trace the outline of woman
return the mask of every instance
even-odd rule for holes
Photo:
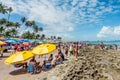
[[[74,46],[74,54],[76,58],[77,61],[78,59],[78,43],[75,43]]]
[[[61,56],[59,52],[58,55],[55,56],[55,60],[53,62],[53,67],[62,63],[63,61]]]
[[[41,66],[43,70],[46,70],[46,60],[44,60]]]
[[[66,46],[65,51],[65,56],[68,57],[68,46]]]
[[[53,59],[53,54],[50,54],[49,58],[48,56],[48,62],[51,62]]]
[[[62,59],[63,62],[65,59],[64,55],[61,50],[58,50],[58,55],[60,55]]]
[[[36,71],[37,62],[36,61],[34,56],[30,61],[28,67],[28,72],[32,72],[35,73]]]

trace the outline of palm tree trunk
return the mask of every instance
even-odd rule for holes
[[[10,12],[8,15],[8,22],[10,18]]]

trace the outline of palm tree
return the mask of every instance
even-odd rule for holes
[[[10,18],[10,14],[13,10],[12,7],[10,7],[7,9],[8,13],[8,22]]]
[[[38,33],[39,29],[37,25],[33,25],[34,32]]]
[[[22,34],[23,39],[24,38],[32,39],[31,38],[31,33],[28,31]]]
[[[0,28],[0,37],[4,36],[3,35],[3,31],[4,33],[5,29],[2,25]]]
[[[15,26],[13,22],[7,21],[6,26],[9,27],[14,27]]]
[[[1,4],[3,3],[0,3],[0,4],[0,13],[4,14],[7,13],[7,6]]]
[[[19,28],[20,26],[21,25],[17,22],[15,23],[14,24],[15,28]]]
[[[53,36],[51,36],[51,40],[53,40]]]
[[[36,22],[35,21],[31,21],[31,26],[37,25],[36,24]]]
[[[43,30],[42,26],[41,28],[40,26],[39,31],[41,31],[42,33]]]
[[[38,34],[36,34],[36,39],[39,39],[40,37],[40,35]]]
[[[54,41],[56,38],[56,36],[53,36]]]
[[[22,24],[24,24],[25,23],[27,19],[24,17],[21,18]]]
[[[25,25],[28,27],[31,27],[32,25],[31,21],[26,21]]]
[[[41,27],[37,28],[39,29],[39,33],[40,35],[43,30],[43,28]],[[41,39],[42,39],[42,38],[41,37]]]
[[[10,31],[6,31],[4,35],[6,37],[11,37],[11,32]]]
[[[57,39],[59,40],[63,39],[62,38],[58,36]]]
[[[13,28],[10,30],[11,34],[12,37],[16,37],[17,33],[18,33],[16,29],[14,28]]]
[[[45,34],[42,34],[41,37],[42,40],[45,39]]]
[[[1,18],[3,19],[0,19],[0,25],[5,25],[7,21],[5,18]]]
[[[31,33],[30,35],[30,39],[32,39],[36,38],[36,34],[35,33]]]

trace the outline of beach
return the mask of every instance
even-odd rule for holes
[[[63,62],[63,64],[57,65],[57,66],[53,68],[48,71],[43,71],[37,74],[32,74],[25,71],[21,69],[17,68],[16,69],[13,65],[9,65],[9,66],[4,64],[4,60],[11,54],[7,53],[4,53],[4,57],[2,58],[0,58],[0,65],[1,63],[0,70],[0,80],[119,80],[120,78],[120,70],[119,72],[120,66],[120,51],[112,50],[105,51],[97,49],[93,49],[89,48],[90,49],[81,49],[80,52],[78,60],[76,62],[76,58],[73,56],[71,56],[69,60]],[[38,61],[42,60],[37,56],[36,59]],[[54,54],[56,54],[56,50],[55,52],[51,52]],[[93,73],[96,71],[97,71],[97,73]],[[79,71],[83,70],[82,71],[82,72]],[[80,69],[82,70],[79,70]]]
[[[38,78],[41,78],[36,80],[45,80],[43,79],[48,80],[119,80],[120,78],[120,70],[119,72],[120,66],[120,54],[119,54],[120,52],[113,50],[106,51],[98,50],[89,50],[87,51],[82,51],[85,53],[81,53],[81,57],[80,55],[79,60],[76,61],[75,57],[71,57],[71,59],[67,61],[64,62],[64,64],[60,65],[57,67],[53,69],[54,70],[48,73],[50,74],[44,74],[48,76],[44,77],[46,76],[43,77],[41,76]]]
[[[9,51],[8,53],[4,53],[4,56],[2,57],[0,57],[0,78],[1,76],[0,80],[36,80],[36,78],[37,78],[44,73],[48,73],[47,72],[43,72],[42,70],[42,72],[38,74],[33,74],[32,76],[32,74],[27,72],[27,71],[20,68],[16,68],[12,65],[6,65],[4,64],[4,60],[10,55]],[[43,62],[41,61],[46,58],[43,56],[41,60],[38,55],[37,57],[36,55],[36,60],[39,61]],[[54,53],[56,52],[51,52]],[[47,59],[47,54],[46,57]]]
[[[120,22],[120,0],[0,0],[0,80],[120,80]]]

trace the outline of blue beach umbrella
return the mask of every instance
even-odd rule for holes
[[[30,42],[30,40],[29,39],[25,39],[22,41],[26,42]]]
[[[18,42],[21,43],[19,42],[24,42],[24,40],[20,39],[16,41]]]
[[[19,43],[15,40],[6,40],[6,42],[13,43]]]

